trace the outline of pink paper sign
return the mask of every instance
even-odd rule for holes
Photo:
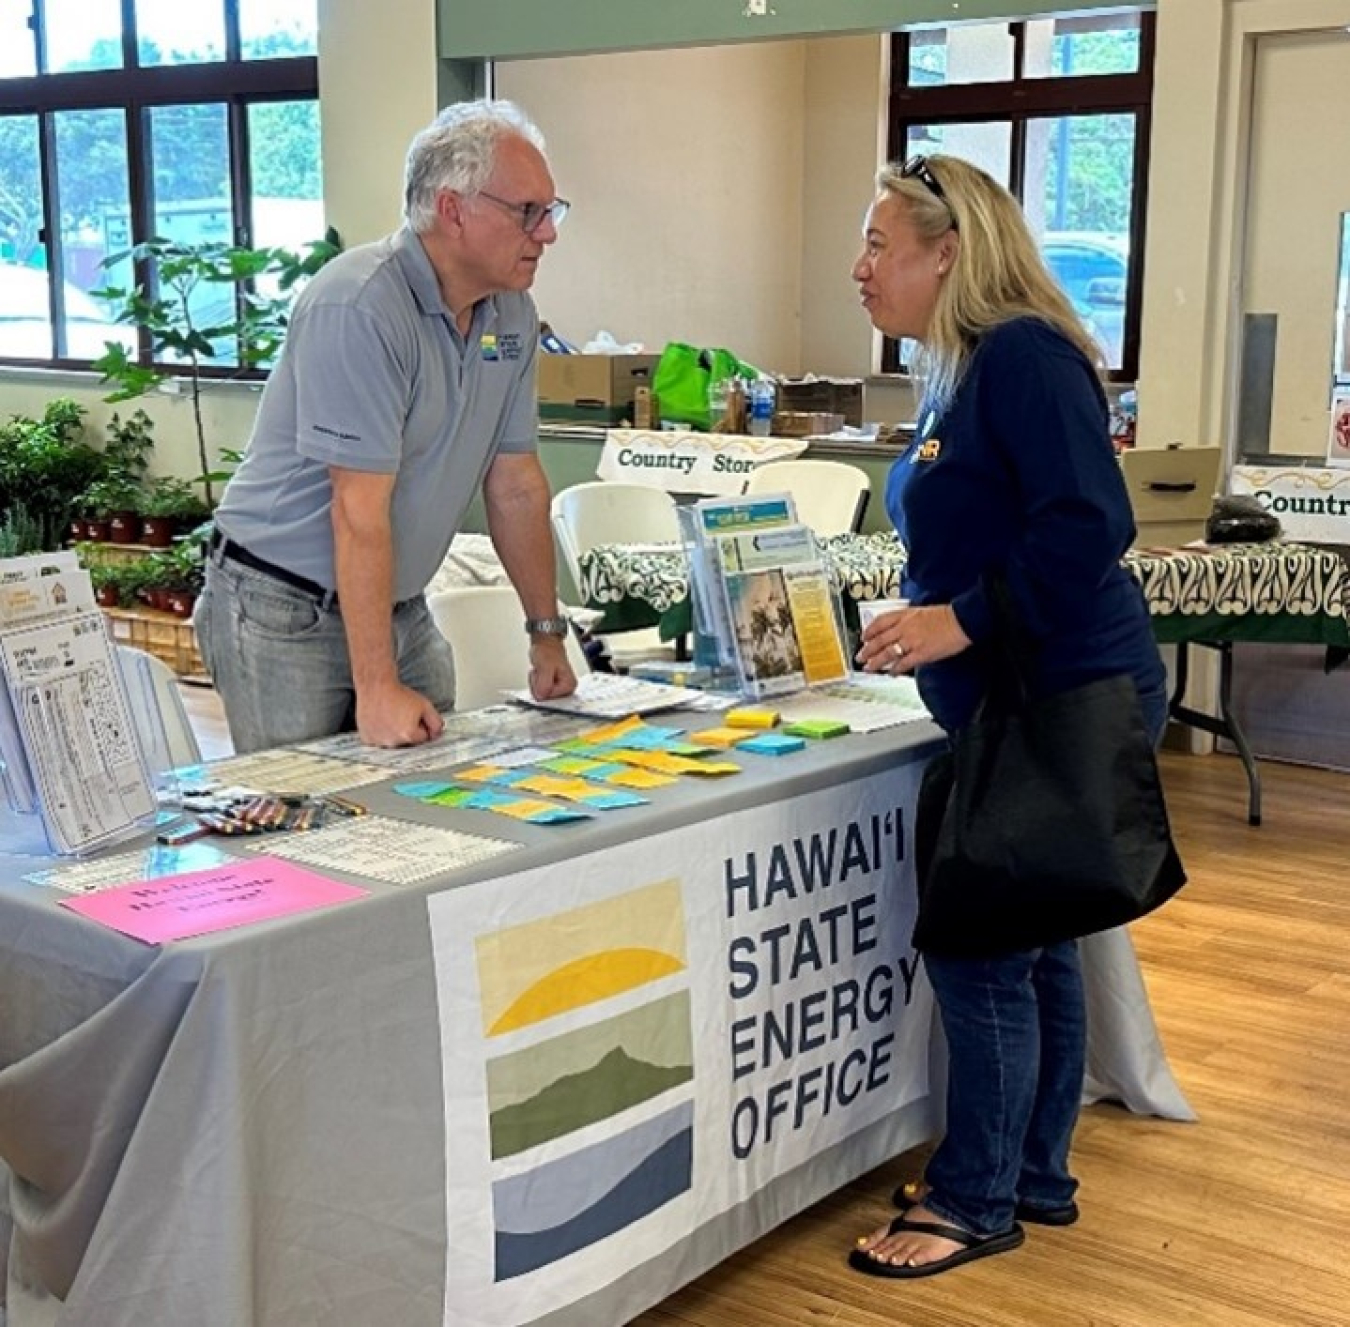
[[[285,915],[346,902],[369,893],[365,890],[324,878],[277,858],[263,856],[209,869],[135,882],[60,901],[62,905],[103,925],[152,944],[213,932]]]

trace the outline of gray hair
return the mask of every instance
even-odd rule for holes
[[[468,196],[479,192],[493,173],[498,142],[507,135],[518,135],[542,152],[545,146],[542,133],[517,105],[507,100],[478,100],[452,104],[441,111],[432,123],[416,135],[409,148],[405,164],[404,217],[414,232],[423,233],[430,229],[435,219],[437,194],[448,189]]]

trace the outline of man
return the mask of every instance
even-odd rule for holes
[[[318,273],[296,302],[284,349],[263,394],[246,458],[225,490],[195,623],[204,659],[221,696],[235,749],[244,752],[356,728],[365,743],[397,747],[438,737],[454,694],[453,658],[428,613],[423,592],[440,565],[468,505],[481,485],[490,536],[521,601],[531,639],[529,688],[538,699],[570,693],[576,684],[563,650],[567,624],[558,616],[548,483],[536,455],[535,361],[540,323],[528,289],[569,205],[557,197],[538,129],[510,102],[478,101],[450,106],[410,144],[405,173],[404,226],[390,238],[342,253]]]

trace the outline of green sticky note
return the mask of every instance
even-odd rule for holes
[[[848,723],[834,720],[817,720],[805,719],[784,726],[782,731],[790,735],[799,736],[814,739],[826,739],[848,734],[850,730]]]

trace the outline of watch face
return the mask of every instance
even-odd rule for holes
[[[554,617],[539,619],[527,619],[525,625],[526,633],[563,636],[567,634],[569,628],[567,619],[563,617]]]

